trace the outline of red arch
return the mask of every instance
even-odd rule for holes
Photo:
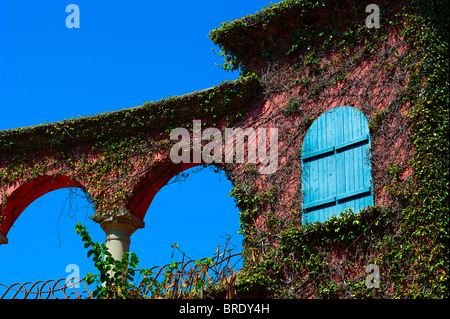
[[[72,187],[85,188],[82,184],[75,180],[65,175],[56,175],[54,176],[45,175],[20,185],[8,196],[4,205],[0,203],[0,215],[5,217],[0,230],[3,235],[6,236],[13,224],[24,210],[35,200],[49,192],[63,188]]]
[[[197,163],[179,164],[175,164],[169,161],[156,167],[136,185],[133,192],[134,196],[130,200],[130,212],[142,220],[143,220],[153,199],[160,189],[175,176],[183,171],[196,166],[203,165]]]

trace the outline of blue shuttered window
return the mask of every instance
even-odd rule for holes
[[[343,212],[345,208],[351,209],[355,212],[373,204],[373,197],[371,183],[371,169],[369,157],[370,153],[370,137],[367,119],[363,113],[356,108],[345,106],[332,109],[323,114],[313,122],[305,137],[303,144],[302,159],[303,223],[321,221],[322,222],[332,216]]]

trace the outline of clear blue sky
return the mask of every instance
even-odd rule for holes
[[[235,79],[239,74],[225,72],[215,65],[223,62],[212,50],[213,44],[207,36],[208,32],[221,24],[254,13],[270,3],[264,0],[188,1],[119,0],[74,0],[68,1],[0,0],[0,130],[33,125],[141,105],[145,102],[208,88],[225,80]],[[136,232],[131,239],[131,251],[136,252],[140,260],[140,267],[146,268],[171,262],[172,244],[177,243],[192,259],[212,255],[218,245],[225,242],[220,236],[237,233],[239,226],[238,212],[233,199],[228,197],[231,185],[224,176],[210,171],[190,175],[186,182],[167,185],[157,194],[145,218],[146,227]],[[19,218],[8,234],[9,244],[0,246],[0,283],[9,284],[21,282],[63,278],[67,276],[66,265],[78,264],[82,276],[95,271],[74,228],[77,221],[85,225],[96,241],[104,242],[104,232],[87,217],[93,213],[86,200],[65,189],[46,194],[30,205]],[[65,8],[72,2],[80,7],[80,29],[68,29],[65,24],[66,16]],[[241,235],[234,235],[233,242],[240,251]]]

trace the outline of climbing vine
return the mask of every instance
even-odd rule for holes
[[[84,243],[84,247],[88,249],[87,257],[91,258],[98,273],[94,275],[88,272],[85,282],[89,285],[96,283],[95,289],[92,293],[93,297],[99,299],[177,299],[210,298],[225,297],[230,298],[234,296],[234,281],[236,274],[233,268],[233,263],[238,255],[231,255],[232,249],[228,249],[229,238],[223,246],[219,245],[214,255],[200,260],[192,260],[175,244],[171,246],[182,253],[183,257],[182,261],[176,261],[164,266],[158,266],[147,269],[137,269],[139,258],[135,253],[124,252],[121,260],[115,260],[104,243],[98,243],[93,241],[85,226],[77,223],[75,230]]]
[[[75,119],[31,128],[0,132],[0,186],[3,194],[2,205],[6,204],[6,189],[16,181],[31,181],[43,175],[70,175],[82,183],[97,213],[93,218],[100,222],[114,217],[121,208],[128,207],[140,181],[151,175],[155,182],[162,179],[172,167],[159,159],[166,158],[172,144],[167,135],[175,127],[191,128],[193,118],[203,118],[205,126],[253,128],[277,126],[279,134],[279,167],[275,175],[261,175],[256,164],[215,164],[217,168],[223,169],[235,185],[231,193],[240,209],[241,231],[244,236],[244,267],[239,273],[236,284],[240,295],[286,298],[402,298],[418,297],[437,298],[448,297],[448,115],[448,1],[380,1],[381,28],[368,29],[364,3],[353,1],[304,1],[286,0],[246,17],[224,24],[210,33],[210,37],[221,49],[225,70],[241,70],[241,77],[236,82],[226,82],[212,89],[144,104],[140,107],[81,119]],[[360,212],[347,211],[324,222],[302,226],[302,177],[301,156],[302,142],[307,130],[314,120],[329,109],[345,105],[357,107],[368,117],[371,136],[371,162],[375,205]],[[379,288],[367,288],[365,267],[370,264],[378,265],[381,277]]]
[[[264,95],[273,110],[262,123],[276,123],[281,130],[280,140],[286,142],[280,150],[281,161],[288,164],[279,168],[276,176],[265,178],[263,185],[258,184],[258,177],[250,174],[240,176],[233,194],[241,211],[241,230],[244,235],[244,268],[240,274],[241,292],[266,296],[286,298],[355,298],[368,297],[375,298],[448,297],[448,109],[448,4],[445,0],[429,3],[424,1],[393,3],[386,1],[379,2],[383,24],[381,29],[369,29],[365,26],[364,5],[345,1],[283,1],[251,16],[223,24],[221,28],[212,31],[210,35],[222,48],[226,69],[258,70]],[[301,143],[307,129],[315,118],[330,108],[343,105],[354,105],[368,116],[372,142],[372,170],[376,206],[367,208],[359,213],[346,212],[323,223],[301,226]],[[367,288],[365,267],[371,264],[378,265],[381,275],[380,288]],[[272,27],[276,23],[281,31],[285,25],[292,31],[287,35],[275,34]],[[249,41],[241,34],[246,31],[252,35]],[[296,28],[298,21],[307,21],[300,27]]]
[[[169,151],[174,142],[169,140],[169,132],[176,127],[192,127],[192,119],[202,118],[205,125],[222,121],[234,123],[253,102],[257,93],[257,76],[251,75],[232,82],[225,82],[220,85],[204,91],[196,92],[179,97],[172,97],[156,102],[147,102],[139,107],[78,119],[73,119],[27,128],[21,128],[0,132],[0,184],[3,196],[7,196],[6,188],[18,180],[24,182],[37,180],[44,175],[54,176],[66,175],[79,182],[79,187],[83,188],[97,213],[93,216],[93,220],[102,221],[114,218],[118,211],[130,208],[128,201],[133,195],[136,185],[150,173],[157,179],[166,175],[165,165],[157,165],[161,158],[168,158]],[[3,198],[2,205],[6,204],[7,199]]]

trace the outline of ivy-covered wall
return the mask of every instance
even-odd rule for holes
[[[168,159],[172,142],[167,135],[175,127],[192,128],[192,119],[202,119],[204,127],[279,128],[278,169],[275,174],[261,175],[256,164],[223,163],[214,165],[226,172],[235,187],[231,193],[240,209],[241,231],[244,236],[244,267],[238,274],[237,287],[240,295],[282,298],[373,298],[448,297],[448,49],[448,1],[377,1],[380,11],[380,28],[367,28],[366,23],[366,3],[352,0],[286,0],[263,9],[255,14],[225,24],[210,33],[211,40],[221,47],[225,69],[241,70],[242,76],[236,81],[224,83],[211,89],[116,112],[33,127],[0,132],[0,212],[1,232],[4,236],[32,197],[59,187],[77,186],[85,189],[97,213],[93,218],[99,222],[113,218],[121,211],[128,211],[142,219],[153,196],[170,178],[188,166],[174,164]],[[352,106],[362,111],[369,120],[372,148],[371,162],[375,205],[358,212],[347,211],[325,222],[302,226],[302,182],[301,150],[303,139],[312,122],[326,111],[339,106]],[[368,265],[377,265],[380,275],[380,286],[371,288],[366,285]]]
[[[448,297],[448,102],[448,1],[377,1],[380,11],[380,28],[367,28],[365,7],[371,2],[345,1],[282,1],[247,17],[225,23],[209,35],[221,48],[225,68],[258,73],[266,103],[267,121],[278,125],[280,129],[280,160],[282,164],[277,173],[258,184],[258,178],[250,174],[237,181],[233,192],[241,212],[241,226],[245,239],[245,263],[239,281],[242,294],[287,298],[405,298],[418,297],[437,298]],[[301,226],[301,144],[307,129],[319,115],[332,108],[346,105],[362,110],[369,120],[372,143],[372,177],[376,205],[358,213],[347,211],[322,223]],[[365,270],[378,268],[380,276],[379,288],[365,284],[372,274]]]
[[[147,102],[141,106],[124,110],[30,127],[0,131],[0,215],[1,233],[6,236],[11,226],[26,207],[35,199],[53,190],[65,187],[78,187],[84,190],[96,213],[92,218],[99,222],[110,219],[123,212],[128,212],[143,219],[153,197],[163,185],[187,166],[173,164],[169,157],[171,146],[176,142],[169,140],[169,134],[173,128],[180,127],[192,128],[192,120],[197,119],[202,120],[204,125],[221,127],[232,124],[247,111],[259,97],[259,82],[255,76],[242,77],[235,81],[225,82],[212,88],[177,97],[168,98],[157,102]]]

